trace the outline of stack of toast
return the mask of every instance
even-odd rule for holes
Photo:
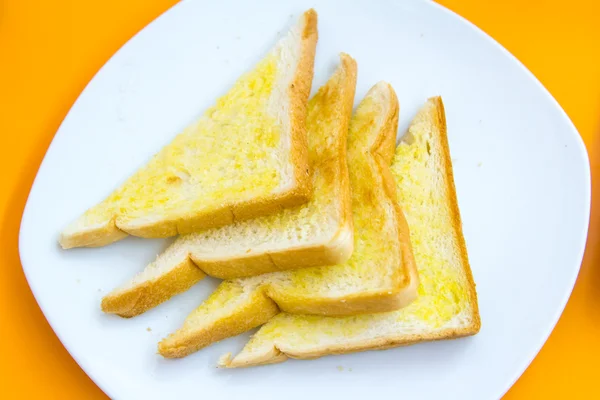
[[[308,358],[472,335],[479,331],[480,323],[476,292],[469,264],[455,191],[443,103],[440,96],[428,99],[396,146],[400,105],[393,87],[384,81],[374,84],[353,112],[358,63],[344,52],[328,81],[310,100],[317,35],[317,12],[309,10],[253,69],[240,77],[228,92],[102,202],[90,209],[63,230],[59,241],[63,248],[104,246],[130,235],[148,238],[179,237],[146,268],[102,299],[102,311],[132,318],[189,289],[208,275],[224,280],[182,323],[181,327],[158,343],[158,353],[167,358],[184,357],[218,341],[262,326],[237,356],[225,355],[218,361],[222,367],[243,367],[284,361],[288,358]]]

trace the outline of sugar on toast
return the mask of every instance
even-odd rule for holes
[[[311,9],[303,14],[298,22],[251,71],[243,75],[225,95],[199,119],[180,134],[103,201],[90,209],[62,231],[59,241],[63,248],[102,246],[132,235],[148,238],[168,237],[224,225],[277,211],[283,208],[305,203],[311,195],[305,124],[308,97],[311,89],[315,49],[317,40],[317,14]]]
[[[232,358],[229,353],[220,359],[220,366],[233,368],[281,362],[291,358],[308,359],[329,355],[376,349],[383,349],[425,341],[447,339],[477,334],[481,326],[475,286],[469,265],[456,196],[447,136],[444,109],[441,97],[429,99],[416,117],[397,148],[392,169],[398,190],[400,204],[404,211],[410,227],[412,244],[421,283],[417,300],[405,308],[394,312],[337,318],[281,313],[273,318],[256,333],[239,354]]]

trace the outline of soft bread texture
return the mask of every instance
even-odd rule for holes
[[[306,11],[298,22],[251,71],[242,76],[226,94],[196,122],[187,128],[102,202],[88,210],[62,232],[59,241],[63,248],[103,246],[131,235],[149,238],[169,237],[224,225],[237,221],[264,215],[307,202],[311,195],[305,124],[308,98],[312,85],[314,57],[317,38],[317,16],[314,10]]]
[[[431,340],[447,339],[476,334],[481,328],[475,286],[469,265],[455,191],[450,154],[448,146],[444,108],[441,98],[436,97],[429,100],[414,119],[408,131],[397,148],[392,169],[399,195],[399,202],[405,213],[411,230],[411,239],[421,282],[417,300],[402,310],[386,313],[337,318],[280,313],[260,329],[237,356],[224,355],[219,362],[222,367],[242,367],[281,362],[290,358],[309,359],[331,354],[339,354],[374,349],[382,349]]]
[[[304,313],[326,315],[347,315],[395,310],[409,304],[417,295],[418,278],[410,246],[408,228],[396,200],[396,194],[390,166],[394,151],[398,119],[398,102],[392,87],[382,81],[373,87],[358,107],[350,124],[348,143],[348,158],[350,182],[352,190],[352,211],[355,229],[355,249],[348,262],[328,267],[320,267],[273,273],[255,277],[224,282],[202,305],[188,316],[182,328],[159,343],[159,353],[166,357],[183,357],[211,343],[243,332],[268,321],[281,310],[292,313]],[[316,157],[327,159],[326,155],[314,153]]]
[[[342,53],[339,66],[330,79],[309,102],[307,122],[310,166],[312,170],[314,194],[308,204],[282,210],[278,213],[194,234],[183,235],[142,272],[131,281],[108,294],[102,301],[103,311],[129,317],[137,315],[188,289],[207,274],[222,278],[238,277],[295,268],[336,264],[346,261],[352,252],[354,246],[350,192],[346,155],[348,127],[352,111],[356,81],[356,62],[348,55]]]

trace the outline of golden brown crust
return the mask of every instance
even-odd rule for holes
[[[208,260],[197,259],[191,254],[191,258],[196,265],[208,275],[222,279],[233,279],[254,276],[273,272],[312,267],[333,265],[344,262],[350,257],[353,249],[352,231],[345,224],[338,232],[332,241],[324,245],[305,247],[292,248],[275,252],[269,252],[259,253],[240,258],[235,258],[223,260]]]
[[[416,299],[418,286],[418,274],[410,240],[409,228],[399,203],[396,190],[396,184],[391,172],[391,165],[394,155],[399,116],[399,103],[395,92],[391,85],[387,84],[390,97],[390,103],[389,112],[381,135],[374,143],[371,150],[383,182],[383,188],[395,212],[396,224],[398,228],[399,248],[402,264],[400,270],[395,270],[394,279],[397,281],[392,292],[383,297],[387,303],[378,308],[374,312],[392,311],[404,307]]]
[[[234,313],[224,318],[219,319],[209,326],[202,330],[196,330],[187,334],[177,332],[169,336],[161,341],[158,346],[158,352],[163,356],[167,358],[179,358],[184,357],[210,344],[232,336],[240,334],[265,323],[279,313],[278,306],[261,291],[256,291],[251,296],[248,302],[242,307],[236,309]]]
[[[346,86],[342,88],[343,100],[341,112],[344,117],[342,120],[343,140],[338,141],[337,153],[337,167],[342,171],[338,174],[341,180],[340,187],[341,213],[341,227],[333,241],[332,252],[340,252],[342,261],[336,261],[339,263],[346,261],[352,254],[354,247],[354,226],[353,224],[351,191],[348,172],[347,147],[347,134],[351,117],[354,102],[357,77],[357,64],[355,60],[346,53],[340,53],[341,66],[341,70],[345,77],[342,81]]]
[[[329,355],[336,355],[347,354],[369,350],[383,350],[396,347],[405,346],[422,342],[453,339],[462,337],[471,336],[477,333],[479,329],[478,330],[471,326],[458,329],[453,328],[420,335],[403,335],[396,337],[376,338],[358,343],[354,345],[350,345],[342,343],[338,343],[332,346],[325,346],[307,351],[287,349],[281,349],[275,346],[266,353],[243,357],[224,357],[219,364],[220,367],[231,368],[237,368],[271,364],[285,361],[289,358],[310,360]]]
[[[226,225],[231,223],[273,213],[282,209],[306,203],[312,195],[312,182],[308,165],[306,129],[305,123],[308,99],[312,84],[316,44],[318,39],[317,26],[317,13],[312,9],[304,13],[301,28],[301,53],[294,78],[288,89],[290,112],[291,150],[290,159],[294,167],[294,185],[288,190],[247,201],[224,204],[208,213],[204,212],[196,215],[187,215],[183,218],[163,219],[152,222],[135,220],[129,221],[122,217],[117,217],[98,227],[70,233],[64,232],[60,235],[59,242],[64,249],[79,247],[97,247],[112,243],[129,235],[147,238],[163,238]]]
[[[174,268],[167,273],[152,281],[145,282],[141,285],[134,288],[105,296],[102,300],[101,304],[101,308],[103,312],[116,314],[122,317],[129,318],[140,314],[160,304],[178,294],[185,292],[192,286],[204,278],[205,274],[199,269],[186,257]]]
[[[282,311],[292,314],[306,314],[337,317],[374,313],[395,311],[406,306],[412,302],[416,297],[415,293],[411,290],[404,289],[397,292],[383,291],[375,291],[367,293],[361,293],[331,298],[295,297],[289,296],[284,293],[276,296],[269,294],[271,298],[274,298],[277,304]]]
[[[479,331],[481,324],[475,283],[472,274],[462,228],[462,222],[457,199],[451,157],[448,142],[447,129],[444,106],[441,97],[437,96],[428,100],[434,104],[433,111],[435,114],[432,118],[435,122],[437,128],[439,132],[439,144],[444,165],[446,190],[447,194],[448,204],[450,208],[455,236],[458,246],[459,253],[469,286],[469,293],[470,303],[473,308],[473,329],[475,334]]]
[[[303,14],[304,24],[301,35],[302,39],[300,60],[297,67],[296,74],[288,90],[290,100],[289,105],[292,149],[291,154],[291,159],[294,166],[294,177],[296,181],[296,186],[292,192],[295,197],[305,197],[307,202],[312,194],[312,181],[309,168],[308,157],[308,145],[306,127],[307,105],[310,94],[314,72],[314,60],[318,35],[317,26],[318,18],[314,9],[310,9]]]

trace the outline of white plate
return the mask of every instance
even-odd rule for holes
[[[45,157],[27,203],[20,234],[20,255],[29,284],[50,324],[76,361],[107,394],[114,398],[240,398],[260,394],[261,398],[363,398],[382,395],[407,398],[491,399],[500,397],[523,371],[544,343],[567,301],[579,269],[587,231],[590,201],[590,177],[586,151],[574,126],[541,84],[511,55],[474,26],[434,3],[417,1],[393,2],[346,1],[343,7],[333,1],[260,1],[187,2],[173,7],[125,45],[95,76],[68,114]],[[442,95],[446,105],[451,150],[468,248],[479,295],[482,323],[482,332],[473,338],[425,344],[379,352],[370,352],[242,370],[219,370],[214,367],[219,354],[240,349],[249,335],[229,339],[181,360],[165,360],[156,354],[156,342],[179,326],[184,318],[215,287],[215,281],[205,280],[190,291],[131,321],[101,314],[99,307],[101,296],[145,266],[167,243],[132,238],[102,249],[59,250],[56,237],[63,226],[108,193],[202,111],[242,73],[253,65],[301,12],[312,5],[319,11],[319,40],[313,89],[324,83],[336,64],[338,52],[345,51],[355,57],[359,65],[357,102],[377,80],[389,80],[397,91],[401,105],[401,133],[428,96]]]

